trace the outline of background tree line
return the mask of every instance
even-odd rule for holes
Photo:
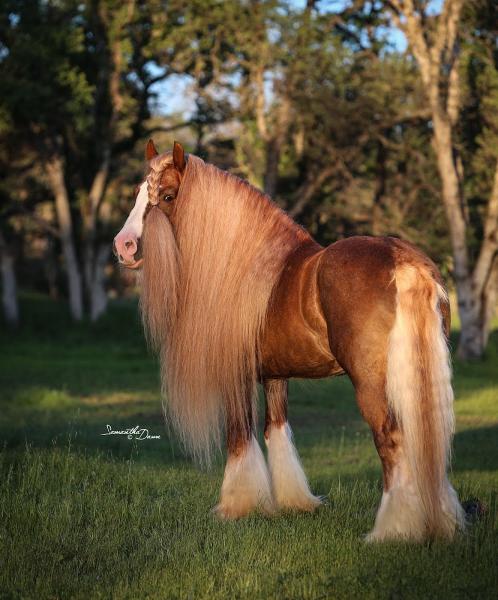
[[[97,319],[106,309],[109,293],[124,293],[110,252],[110,241],[130,209],[134,187],[143,174],[143,147],[153,134],[161,150],[169,148],[174,137],[182,141],[189,150],[244,177],[265,190],[323,244],[351,234],[399,235],[422,247],[439,265],[456,290],[462,329],[458,353],[465,358],[480,357],[484,351],[498,294],[498,6],[494,0],[293,2],[280,0],[170,0],[93,0],[77,1],[3,0],[0,10],[0,217],[0,239],[4,314],[11,324],[20,320],[16,290],[22,286],[68,297],[72,317]]]

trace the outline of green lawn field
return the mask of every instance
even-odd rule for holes
[[[381,470],[369,432],[359,414],[350,382],[345,377],[315,382],[294,382],[291,387],[290,418],[297,445],[314,492],[325,496],[328,502],[313,515],[286,514],[270,518],[256,515],[234,523],[219,522],[209,511],[216,502],[223,471],[222,455],[212,470],[203,472],[184,457],[163,423],[156,362],[145,348],[135,303],[116,303],[101,324],[71,325],[64,306],[30,296],[23,301],[24,323],[19,332],[0,334],[0,598],[39,599],[74,598],[282,599],[371,598],[498,598],[498,330],[493,335],[485,362],[471,365],[455,364],[457,429],[451,478],[462,500],[480,500],[486,513],[452,543],[437,542],[418,545],[403,543],[368,545],[362,539],[372,526],[381,493]],[[161,439],[130,440],[125,436],[103,436],[108,425],[117,430],[139,425]]]

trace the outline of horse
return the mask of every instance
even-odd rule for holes
[[[214,510],[221,519],[237,519],[257,510],[271,515],[278,511],[315,511],[323,499],[312,493],[295,447],[287,417],[289,378],[320,378],[347,374],[352,382],[361,415],[370,427],[383,471],[382,497],[368,541],[403,539],[418,541],[436,538],[450,539],[465,526],[463,510],[447,475],[454,424],[450,358],[447,343],[450,324],[450,309],[444,282],[435,264],[414,245],[394,237],[354,236],[322,247],[267,196],[245,181],[188,153],[175,141],[172,151],[159,154],[151,139],[146,146],[147,176],[137,187],[134,207],[114,241],[114,251],[122,265],[138,270],[141,281],[140,309],[147,339],[160,358],[162,390],[166,413],[186,449],[199,461],[209,463],[213,450],[226,438],[227,458],[219,501]],[[267,448],[267,463],[256,437],[256,402],[258,382],[263,386],[266,404],[264,437]]]

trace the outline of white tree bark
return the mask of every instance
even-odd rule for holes
[[[63,162],[60,156],[56,154],[46,163],[47,174],[51,189],[55,199],[55,204],[65,264],[68,287],[70,308],[71,316],[76,320],[81,320],[83,316],[83,305],[81,277],[73,236],[73,227],[69,200],[66,186],[64,178],[64,171]]]

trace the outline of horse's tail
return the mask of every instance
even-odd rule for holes
[[[463,512],[456,495],[447,478],[447,469],[451,452],[451,444],[454,428],[453,395],[449,354],[441,309],[448,306],[447,292],[433,277],[428,267],[424,265],[404,265],[396,267],[394,278],[397,290],[397,301],[395,322],[389,340],[387,375],[387,393],[389,405],[394,414],[402,433],[402,450],[410,477],[414,484],[416,522],[413,526],[421,535],[451,537],[458,526],[463,526],[464,521]]]

